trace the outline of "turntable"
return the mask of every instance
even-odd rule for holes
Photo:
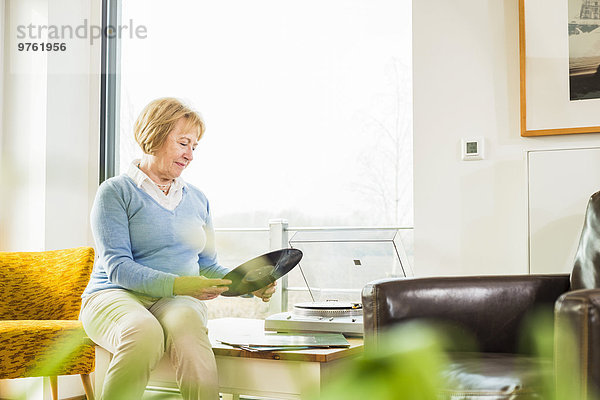
[[[363,337],[363,319],[361,299],[362,288],[369,282],[378,278],[412,276],[412,271],[398,229],[342,229],[338,230],[308,230],[296,232],[289,241],[292,248],[300,249],[303,253],[303,259],[297,267],[288,274],[289,286],[283,289],[292,300],[299,300],[303,298],[310,301],[293,302],[293,310],[268,316],[265,321],[265,330],[283,332],[334,332],[356,337]]]
[[[275,314],[266,318],[265,325],[265,330],[284,332],[335,332],[342,333],[346,336],[352,336],[363,337],[363,325],[362,304],[331,300],[323,302],[308,302],[295,304],[293,311]]]

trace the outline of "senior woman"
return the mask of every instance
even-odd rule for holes
[[[113,354],[103,385],[103,399],[141,399],[152,370],[164,354],[168,355],[176,371],[177,382],[184,399],[219,399],[215,358],[207,334],[207,307],[204,300],[214,299],[226,290],[231,281],[220,279],[229,271],[217,262],[209,204],[204,194],[195,187],[183,181],[180,175],[193,159],[193,153],[204,132],[204,123],[198,114],[175,98],[161,98],[148,104],[137,119],[134,129],[135,138],[144,153],[140,160],[134,160],[125,174],[107,180],[100,185],[91,211],[91,224],[96,246],[97,258],[90,281],[84,293],[80,318],[89,337]],[[265,301],[269,300],[275,289],[273,284],[253,293]]]

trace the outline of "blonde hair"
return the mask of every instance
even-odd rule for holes
[[[149,103],[142,111],[135,122],[134,129],[134,133],[135,139],[145,154],[154,154],[164,143],[167,137],[174,127],[177,122],[182,118],[187,119],[184,130],[197,129],[197,139],[200,140],[205,130],[204,122],[198,112],[189,107],[180,100],[175,98],[166,97],[157,99]]]

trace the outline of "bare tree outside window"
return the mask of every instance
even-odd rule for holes
[[[412,226],[413,221],[412,152],[412,103],[411,68],[394,57],[386,67],[386,76],[389,83],[389,91],[377,94],[373,99],[372,108],[361,115],[364,124],[363,128],[365,136],[371,139],[360,159],[363,171],[356,184],[357,188],[364,196],[377,203],[379,211],[373,215],[373,224]]]

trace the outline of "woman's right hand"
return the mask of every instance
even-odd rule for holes
[[[173,286],[173,295],[186,295],[194,297],[201,300],[210,300],[215,298],[230,288],[222,285],[228,285],[232,283],[232,280],[218,279],[210,279],[203,276],[185,276],[183,277],[176,277]]]

